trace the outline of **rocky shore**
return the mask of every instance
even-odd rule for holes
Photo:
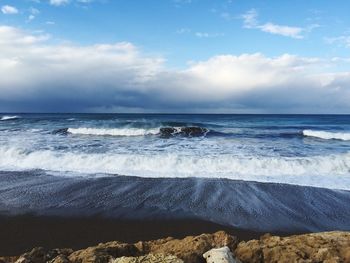
[[[323,262],[327,263],[344,262],[350,262],[350,232],[328,232],[290,236],[286,237],[273,236],[266,234],[259,239],[247,241],[240,241],[237,237],[230,235],[223,231],[220,231],[213,234],[204,234],[196,236],[189,236],[183,239],[175,239],[170,237],[152,241],[142,241],[131,244],[115,241],[107,243],[103,243],[85,249],[74,251],[68,248],[49,250],[41,247],[35,248],[28,252],[22,255],[14,257],[4,257],[0,258],[0,263],[42,263],[46,262],[55,263],[136,263],[140,262],[169,263],[193,263],[208,262],[212,263],[227,262],[257,263],[264,262]]]

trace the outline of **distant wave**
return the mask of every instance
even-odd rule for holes
[[[304,130],[303,133],[304,136],[319,138],[327,140],[333,139],[338,140],[342,140],[346,141],[350,140],[350,133],[334,132],[321,131],[311,130]]]
[[[154,135],[159,134],[160,130],[158,129],[154,129],[132,128],[69,128],[68,127],[67,132],[73,134],[87,135],[106,136],[137,136]]]
[[[89,154],[90,153],[41,150],[29,152],[23,149],[15,147],[0,147],[0,170],[10,170],[14,171],[23,170],[41,169],[50,171],[95,174],[115,174],[146,177],[198,177],[225,178],[252,181],[269,182],[290,183],[331,188],[350,189],[350,153],[308,157],[263,157],[259,156],[243,157],[229,155],[211,156],[187,156],[180,153],[158,153],[151,155],[146,155],[138,153],[132,154],[114,153],[110,152]]]
[[[68,128],[58,129],[52,132],[54,134],[58,134],[65,135],[69,134],[82,135],[105,136],[138,136],[155,135],[159,135],[163,137],[182,136],[194,137],[197,136],[205,136],[209,131],[208,129],[200,127],[192,126],[194,127],[169,127],[147,128],[131,128],[133,127],[127,128],[84,128],[86,127],[78,128]]]
[[[20,118],[19,116],[4,116],[0,118],[0,121],[12,120]]]

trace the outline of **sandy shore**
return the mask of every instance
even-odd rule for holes
[[[66,247],[77,249],[113,240],[128,242],[136,242],[140,240],[152,240],[169,236],[177,238],[222,230],[242,240],[256,238],[267,232],[280,235],[337,230],[350,231],[350,191],[345,191],[290,185],[237,181],[225,179],[187,178],[142,178],[122,176],[98,177],[86,177],[82,176],[72,177],[54,176],[38,171],[32,172],[0,172],[0,255],[18,255],[34,247],[43,246],[47,248]]]

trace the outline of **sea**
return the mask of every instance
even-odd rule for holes
[[[266,231],[297,231],[350,230],[350,115],[248,115],[226,114],[16,114],[2,113],[0,117],[0,214],[34,213],[55,215],[64,213],[81,216],[101,215],[122,218],[162,218],[193,217],[235,227]]]
[[[146,177],[184,177],[223,178],[250,181],[281,183],[350,190],[350,115],[252,115],[138,114],[0,114],[0,171],[22,171],[41,170],[54,175],[60,174],[66,176],[114,175]]]

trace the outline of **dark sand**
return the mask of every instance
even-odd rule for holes
[[[40,171],[28,172],[0,172],[0,255],[18,255],[36,246],[42,246],[48,248],[67,247],[75,249],[83,248],[103,242],[112,241],[136,242],[140,240],[150,240],[172,236],[176,238],[223,230],[244,240],[258,237],[263,233],[287,234],[339,230],[350,230],[350,191],[335,190],[301,186],[267,183],[237,181],[224,179],[186,178],[142,178],[122,176],[95,177],[79,176],[70,177],[52,176]]]
[[[35,247],[41,246],[47,248],[71,248],[75,250],[95,245],[102,242],[114,241],[116,240],[131,243],[168,237],[182,238],[189,235],[197,235],[203,233],[213,233],[219,230],[223,230],[244,240],[248,240],[254,238],[258,238],[262,233],[255,232],[236,229],[200,220],[164,220],[148,221],[122,220],[98,218],[74,218],[52,217],[38,217],[27,215],[26,216],[4,217],[0,217],[0,256],[10,256],[19,255]]]

